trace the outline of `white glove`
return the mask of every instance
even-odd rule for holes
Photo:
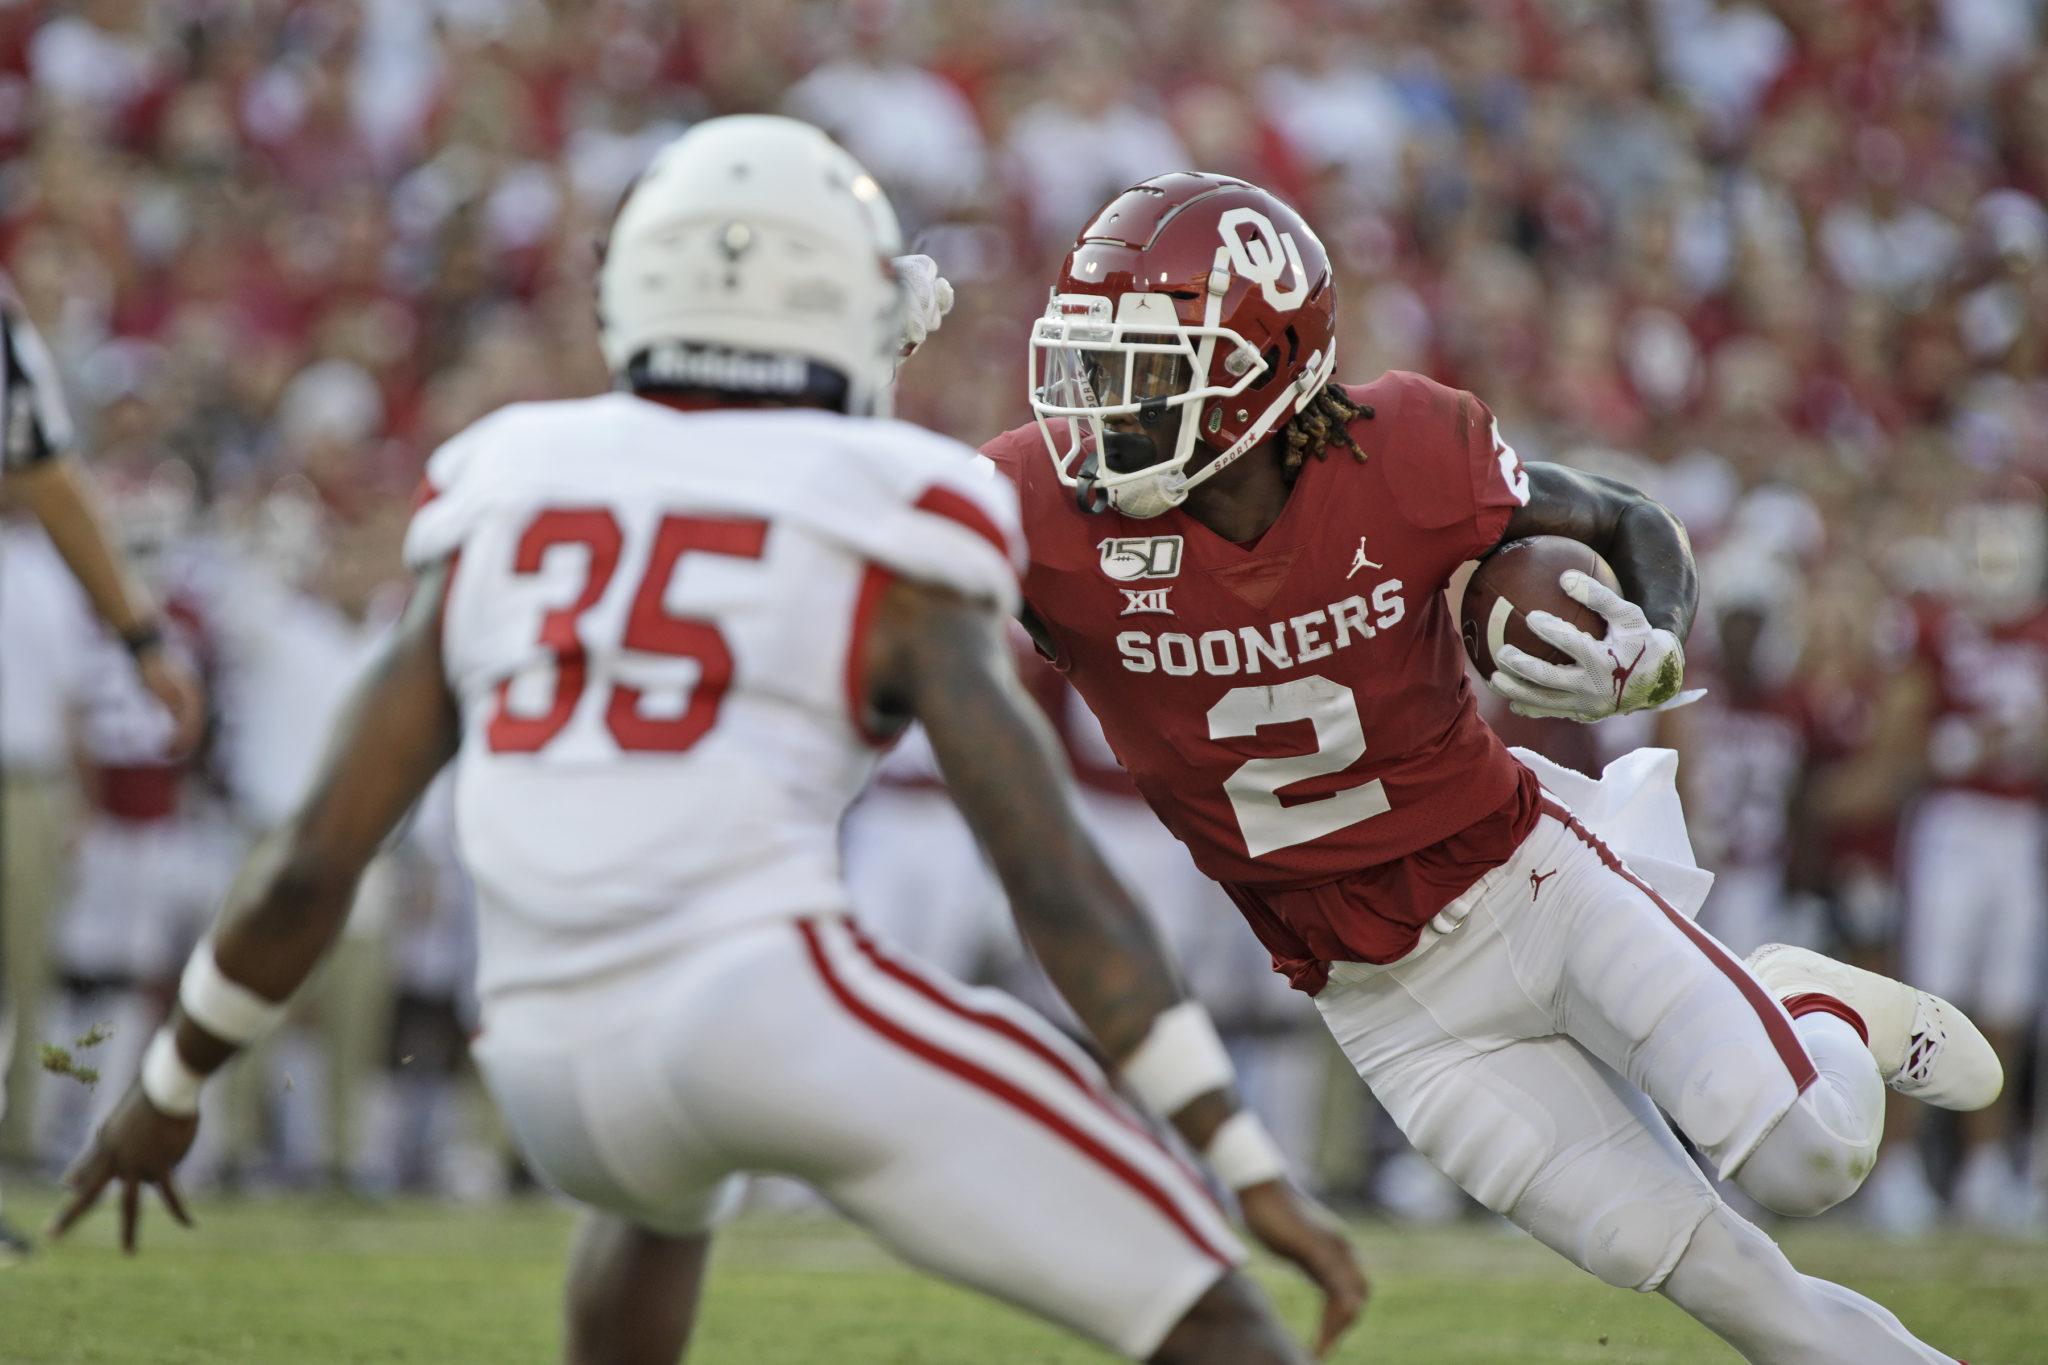
[[[1662,705],[1677,696],[1683,677],[1683,645],[1670,631],[1650,626],[1640,608],[1588,575],[1573,569],[1562,574],[1559,583],[1568,596],[1607,619],[1607,635],[1601,640],[1548,612],[1529,612],[1525,620],[1533,633],[1571,658],[1567,665],[1547,662],[1509,644],[1495,652],[1496,671],[1487,682],[1520,716],[1563,717],[1585,722]]]
[[[950,282],[941,276],[936,261],[926,255],[908,255],[895,258],[892,263],[905,294],[904,330],[901,357],[908,358],[942,322],[954,304],[954,292]]]

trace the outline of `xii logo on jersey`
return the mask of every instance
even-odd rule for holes
[[[1182,559],[1183,539],[1178,535],[1168,536],[1106,539],[1099,544],[1101,568],[1108,577],[1118,582],[1177,577]]]
[[[1120,589],[1127,601],[1124,610],[1118,614],[1121,618],[1139,614],[1174,614],[1167,600],[1172,586],[1146,589]]]

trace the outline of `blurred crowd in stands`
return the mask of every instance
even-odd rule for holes
[[[866,162],[959,293],[956,312],[905,369],[898,412],[976,444],[1026,419],[1024,338],[1061,255],[1094,207],[1132,181],[1185,166],[1246,176],[1298,204],[1339,265],[1340,378],[1413,368],[1481,395],[1524,458],[1560,460],[1642,484],[1684,517],[1703,559],[1707,594],[1689,665],[1710,699],[1635,729],[1502,722],[1516,740],[1582,766],[1652,737],[1681,747],[1696,846],[1722,882],[1703,917],[1738,949],[1792,937],[1914,975],[1972,1009],[2007,1052],[2010,1101],[1951,1132],[1894,1132],[1883,1168],[1850,1210],[1908,1231],[1948,1213],[2009,1231],[2042,1230],[2038,1067],[2048,953],[2043,811],[2048,741],[2048,7],[2039,0],[849,0],[0,0],[0,257],[55,353],[103,494],[214,677],[217,725],[197,763],[163,765],[151,714],[85,627],[64,624],[62,577],[21,527],[7,530],[0,602],[0,756],[8,773],[6,919],[25,1037],[70,1042],[106,1018],[134,1045],[252,836],[288,813],[347,678],[404,592],[395,550],[424,455],[499,404],[602,389],[590,280],[608,214],[654,148],[704,115],[775,109],[819,122]],[[216,1161],[246,1179],[344,1176],[362,1188],[490,1189],[495,1148],[460,1094],[465,922],[443,823],[430,811],[386,868],[307,1017],[251,1074]],[[1346,1086],[1323,1087],[1305,1011],[1256,982],[1220,1012],[1244,1040],[1302,1037],[1270,1102],[1329,1182],[1416,1214],[1457,1209],[1394,1152],[1365,1163]],[[59,1160],[95,1102],[19,1048],[4,1150],[17,1160]],[[1247,933],[1214,950],[1261,970]]]

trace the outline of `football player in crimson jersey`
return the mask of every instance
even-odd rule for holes
[[[1444,587],[1455,569],[1511,538],[1564,534],[1594,547],[1616,570],[1622,594],[1570,573],[1561,586],[1607,620],[1600,639],[1539,611],[1529,622],[1569,663],[1500,646],[1494,686],[1522,713],[1590,720],[1664,704],[1678,693],[1697,584],[1684,529],[1668,511],[1624,484],[1518,458],[1479,399],[1404,372],[1358,386],[1334,382],[1335,290],[1323,246],[1294,210],[1252,184],[1177,172],[1121,193],[1081,232],[1029,341],[1033,423],[992,440],[983,452],[1019,490],[1029,548],[1025,624],[1098,714],[1111,745],[1161,819],[1231,896],[1282,972],[1310,994],[1351,1061],[1414,1144],[1481,1201],[1611,1284],[1662,1293],[1759,1362],[1944,1360],[1869,1299],[1797,1273],[1772,1243],[1723,1204],[1655,1112],[1660,1105],[1723,1175],[1773,1210],[1815,1214],[1851,1194],[1874,1161],[1886,1084],[1954,1108],[1988,1104],[2002,1080],[1982,1036],[1945,1001],[1809,953],[1772,944],[1746,966],[1672,907],[1501,744],[1476,713]]]

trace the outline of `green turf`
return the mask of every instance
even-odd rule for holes
[[[539,1202],[481,1211],[409,1203],[375,1207],[337,1200],[200,1203],[198,1232],[181,1233],[152,1210],[141,1258],[123,1261],[104,1212],[68,1243],[0,1273],[0,1360],[12,1365],[65,1362],[317,1365],[326,1362],[532,1362],[551,1360],[557,1333],[556,1297],[570,1218]],[[721,1238],[693,1360],[711,1365],[953,1365],[972,1362],[1082,1362],[1106,1359],[1013,1311],[908,1273],[843,1224],[805,1219],[746,1220]],[[1733,1356],[1661,1300],[1608,1289],[1518,1236],[1475,1226],[1419,1233],[1366,1224],[1358,1230],[1377,1284],[1372,1310],[1339,1359],[1452,1365],[1726,1361]],[[1951,1239],[1897,1248],[1843,1230],[1808,1229],[1786,1238],[1803,1269],[1843,1281],[1884,1301],[1929,1340],[1981,1363],[2048,1361],[2048,1247]],[[1269,1266],[1260,1269],[1292,1323],[1308,1322],[1310,1297]],[[15,1184],[8,1207],[16,1220],[47,1218],[50,1198]]]

